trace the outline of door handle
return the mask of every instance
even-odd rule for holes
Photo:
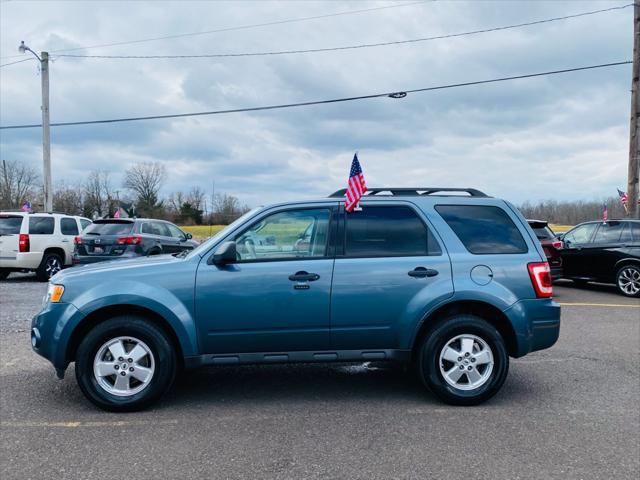
[[[438,275],[439,272],[437,270],[423,267],[416,267],[415,269],[408,272],[408,275],[412,277],[419,278],[432,277]]]
[[[309,273],[305,271],[300,271],[293,274],[288,277],[290,281],[300,281],[298,282],[307,281],[315,281],[319,279],[320,277],[321,276],[315,273]]]
[[[62,239],[61,242],[63,243],[67,243],[70,241],[67,239]]]

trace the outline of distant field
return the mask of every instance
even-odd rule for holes
[[[206,225],[196,225],[194,226],[180,226],[181,229],[186,232],[191,233],[195,240],[203,240],[213,235],[221,230],[225,225],[214,225],[210,226]]]
[[[573,228],[573,225],[565,225],[553,224],[549,224],[549,226],[553,231],[555,233],[562,233],[566,232],[572,228]]]

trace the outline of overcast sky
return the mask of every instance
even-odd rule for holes
[[[385,98],[283,110],[104,125],[51,128],[53,182],[81,183],[91,169],[111,170],[114,186],[121,188],[123,170],[136,161],[160,160],[170,173],[163,194],[196,186],[231,193],[250,205],[326,194],[345,186],[352,155],[357,149],[369,186],[471,186],[516,202],[544,199],[593,199],[613,195],[626,186],[631,67],[627,66],[415,94],[399,100]],[[57,122],[204,111],[326,99],[411,89],[632,59],[632,7],[621,10],[515,29],[411,44],[329,52],[240,58],[127,60],[57,58],[51,65],[51,122]],[[87,48],[68,53],[97,55],[145,55],[230,53],[319,48],[392,41],[463,32],[556,17],[631,3],[575,1],[436,1],[289,23],[109,47]],[[241,26],[402,4],[385,1],[313,2],[292,1],[272,2],[143,1],[125,2],[3,1],[0,5],[0,64],[23,59],[16,50],[22,39],[35,51],[50,51]],[[40,123],[40,80],[37,63],[29,61],[0,68],[0,125]],[[1,158],[41,166],[41,129],[0,131]]]

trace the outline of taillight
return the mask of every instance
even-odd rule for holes
[[[547,298],[552,297],[553,293],[552,286],[552,281],[550,268],[548,262],[535,262],[527,264],[530,277],[537,297],[540,298]]]
[[[126,237],[121,237],[117,239],[116,243],[120,245],[136,245],[141,243],[142,238],[139,236],[128,236]]]
[[[552,242],[552,246],[557,249],[563,249],[563,242],[559,240]]]
[[[81,236],[75,236],[74,239],[74,244],[77,245],[82,245],[82,240]]]
[[[19,234],[19,252],[23,253],[31,251],[30,250],[30,244],[29,235],[27,234]]]

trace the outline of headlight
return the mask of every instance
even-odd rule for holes
[[[47,294],[45,298],[45,302],[57,303],[61,301],[61,298],[64,292],[64,286],[56,284],[49,284]]]

